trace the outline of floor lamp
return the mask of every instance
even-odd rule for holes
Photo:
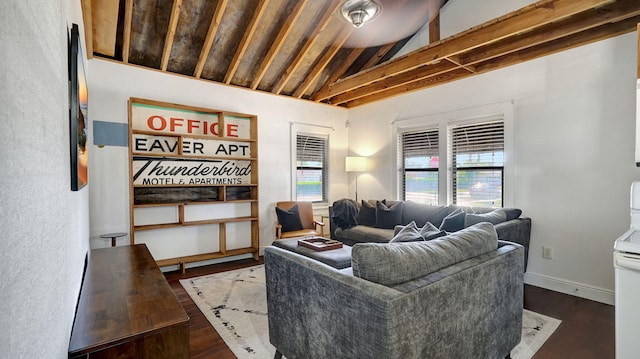
[[[345,158],[345,169],[347,173],[354,172],[358,173],[361,172],[365,172],[367,169],[367,157],[349,157],[349,156]],[[356,174],[355,187],[355,197],[356,203],[358,200],[358,191],[357,187],[358,179],[359,174]]]

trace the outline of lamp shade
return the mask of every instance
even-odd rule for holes
[[[365,157],[346,157],[345,160],[345,168],[346,172],[362,172],[367,171],[367,158]]]

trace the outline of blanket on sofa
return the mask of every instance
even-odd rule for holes
[[[347,229],[356,226],[358,223],[357,219],[358,215],[358,206],[356,201],[350,199],[345,198],[338,200],[333,203],[333,210],[331,215],[331,219],[336,226],[342,229]]]

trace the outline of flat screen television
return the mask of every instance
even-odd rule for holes
[[[69,93],[70,139],[70,148],[71,190],[76,191],[85,186],[88,182],[88,93],[79,33],[79,28],[77,24],[72,24],[69,44],[68,63]]]

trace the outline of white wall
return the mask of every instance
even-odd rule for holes
[[[4,358],[66,358],[85,257],[89,244],[89,187],[73,193],[70,189],[69,128],[67,70],[67,35],[72,23],[83,24],[79,1],[55,0],[26,1],[4,1],[0,8],[0,41],[3,51],[0,61],[0,146],[2,174],[0,178],[0,198],[2,239],[0,243],[0,279],[0,298],[3,308],[0,318],[0,355]]]
[[[346,178],[343,159],[347,152],[347,132],[345,128],[347,110],[310,102],[222,85],[120,64],[93,58],[89,64],[92,76],[89,85],[92,120],[127,123],[127,102],[130,96],[161,101],[258,115],[260,235],[260,247],[269,246],[275,237],[275,202],[291,199],[290,126],[292,122],[313,124],[333,127],[335,131],[330,131],[331,150],[330,157],[330,201],[347,196]],[[128,148],[108,146],[101,148],[92,145],[90,149],[91,197],[91,227],[92,247],[106,246],[107,242],[96,239],[100,234],[115,231],[129,232],[129,209]],[[164,249],[149,247],[156,258],[168,258],[182,244],[175,242]],[[167,241],[167,235],[159,233],[159,241]]]
[[[349,120],[352,126],[349,147],[354,150],[375,145],[374,157],[378,163],[375,171],[358,185],[363,198],[393,198],[393,148],[390,121],[425,116],[471,107],[514,100],[515,146],[515,203],[533,223],[527,282],[609,303],[613,301],[614,279],[612,252],[614,239],[629,227],[629,194],[631,181],[640,178],[640,171],[634,165],[636,51],[636,32],[463,80],[349,110]],[[553,246],[554,259],[542,259],[542,246]]]

